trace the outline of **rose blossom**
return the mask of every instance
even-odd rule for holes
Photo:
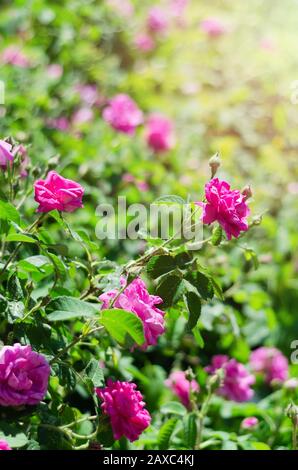
[[[148,146],[156,153],[163,152],[170,150],[175,145],[175,140],[173,126],[172,122],[167,118],[159,114],[152,114],[148,119],[146,126],[146,138]]]
[[[47,74],[51,79],[58,80],[63,74],[63,68],[60,64],[56,64],[54,63],[47,66]]]
[[[47,123],[48,127],[62,131],[66,131],[69,130],[70,124],[69,119],[63,116],[61,116],[57,118],[52,118],[48,119],[46,123]]]
[[[164,333],[165,329],[164,322],[164,312],[155,306],[163,302],[161,298],[156,296],[150,295],[143,280],[139,278],[135,278],[117,298],[113,305],[114,307],[129,311],[137,315],[141,320],[143,324],[145,341],[141,348],[144,349],[151,345],[155,345],[159,336]],[[109,308],[111,300],[115,298],[118,293],[117,289],[106,292],[99,296],[99,300],[103,302],[102,308],[105,309]],[[122,286],[125,286],[126,280],[122,277],[121,282]]]
[[[137,49],[143,52],[150,52],[155,48],[155,44],[154,40],[149,34],[145,33],[141,33],[136,36],[134,42]]]
[[[217,37],[222,35],[227,32],[227,29],[223,22],[219,19],[214,17],[210,17],[205,19],[201,22],[201,28],[203,32],[204,32],[211,37]]]
[[[2,54],[2,60],[4,63],[13,65],[22,68],[27,68],[31,65],[28,59],[21,51],[17,46],[11,45],[4,50]]]
[[[244,429],[250,429],[254,428],[258,425],[259,421],[257,417],[251,416],[253,417],[248,417],[244,419],[243,420],[241,423],[241,428]]]
[[[169,378],[164,382],[180,400],[185,407],[189,409],[191,407],[190,396],[190,391],[197,392],[199,391],[199,385],[194,379],[190,381],[186,377],[186,373],[182,371],[175,371],[170,374]]]
[[[45,397],[47,390],[50,371],[50,367],[44,356],[33,351],[30,345],[23,346],[17,343],[12,346],[4,346],[0,351],[0,405],[6,407],[10,406],[31,405],[36,405]]]
[[[213,374],[219,369],[223,369],[224,375],[223,383],[218,390],[218,394],[224,397],[237,402],[243,402],[251,399],[254,393],[250,386],[255,383],[255,377],[249,373],[243,364],[239,363],[234,359],[229,359],[228,356],[222,355],[216,355],[212,358],[212,362],[210,366],[206,367],[206,371],[211,374]]]
[[[114,382],[110,379],[108,379],[106,388],[96,388],[96,393],[103,402],[101,406],[104,413],[110,417],[113,434],[115,439],[117,440],[124,436],[132,442],[138,439],[141,433],[150,425],[151,419],[149,412],[145,409],[145,405],[142,394],[136,389],[136,384],[127,382],[122,382],[118,381]]]
[[[12,450],[7,442],[7,441],[4,440],[0,440],[0,451],[4,450],[5,451]]]
[[[148,14],[147,21],[147,26],[149,30],[150,31],[154,33],[159,33],[163,32],[167,29],[168,23],[165,11],[158,7],[155,7],[151,8]]]
[[[35,201],[39,203],[39,206],[36,212],[48,212],[56,209],[59,211],[72,212],[79,208],[83,207],[82,200],[84,189],[81,185],[71,180],[63,178],[63,177],[54,171],[50,171],[45,180],[39,180],[34,183]]]
[[[14,157],[12,153],[11,154],[12,145],[5,141],[1,140],[0,141],[0,166],[3,170],[4,169],[7,167],[7,163],[10,161],[13,161]]]
[[[260,347],[252,352],[250,358],[250,364],[254,372],[259,373],[265,374],[265,381],[270,384],[272,381],[276,381],[283,382],[288,378],[288,361],[286,357],[277,349],[272,347]]]
[[[241,194],[239,190],[231,190],[229,184],[225,181],[214,178],[205,185],[205,195],[207,202],[201,202],[195,203],[203,207],[202,220],[204,224],[210,224],[215,221],[219,223],[225,231],[229,241],[233,236],[237,238],[242,231],[247,231],[249,227],[246,219],[250,212],[246,203],[246,199],[245,195]]]
[[[83,124],[86,124],[92,121],[94,116],[92,109],[88,107],[82,107],[75,111],[72,117],[72,124],[75,126],[79,126]]]
[[[103,119],[108,123],[115,129],[121,132],[125,133],[129,135],[133,135],[137,126],[143,122],[143,115],[142,111],[138,108],[136,104],[128,95],[124,94],[118,94],[110,100],[109,104],[103,111]]]

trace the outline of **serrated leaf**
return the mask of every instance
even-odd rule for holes
[[[92,382],[94,387],[100,387],[104,385],[104,378],[103,371],[99,364],[99,360],[91,359],[89,363],[88,363],[86,367],[85,372],[88,377]]]
[[[187,328],[188,330],[192,330],[196,325],[199,319],[201,312],[201,300],[199,296],[194,292],[187,292],[185,295],[186,303],[189,314],[189,316],[187,324]]]
[[[196,441],[197,435],[197,416],[193,413],[189,413],[183,418],[184,440],[184,441],[186,448],[190,450],[195,448]]]
[[[38,243],[38,241],[32,237],[28,235],[15,233],[16,234],[9,234],[6,238],[6,242],[16,242],[29,243],[33,244]]]
[[[76,298],[65,296],[61,296],[54,299],[48,304],[46,308],[46,312],[48,315],[48,321],[60,321],[83,317],[88,318],[96,317],[99,313],[99,309],[95,305],[81,300]]]
[[[0,219],[9,220],[7,221],[12,221],[18,224],[20,223],[20,216],[16,208],[11,204],[5,201],[1,200],[0,201]]]
[[[100,322],[106,329],[113,338],[123,346],[130,337],[133,341],[139,345],[143,345],[145,341],[142,321],[133,313],[125,310],[114,308],[116,309],[107,309],[101,311]]]
[[[160,255],[162,256],[153,256],[149,261],[147,265],[147,271],[151,278],[155,279],[171,271],[176,267],[174,259],[172,256],[164,255]]]
[[[172,418],[167,421],[167,422],[163,424],[159,431],[157,440],[158,442],[158,446],[159,450],[168,450],[170,444],[171,438],[174,432],[177,422],[178,422],[178,418]]]
[[[197,272],[190,272],[186,278],[191,284],[195,286],[197,290],[204,300],[207,300],[212,298],[214,294],[214,291],[212,283],[211,278],[205,274],[201,273],[203,272],[195,271]]]
[[[174,302],[174,298],[176,302],[179,297],[179,292],[178,290],[181,284],[182,278],[177,275],[171,274],[162,278],[158,284],[156,290],[156,295],[162,298],[163,302],[162,306],[165,307],[171,306]],[[181,290],[180,292],[181,296],[183,293]]]
[[[162,414],[173,414],[181,416],[184,416],[187,412],[186,408],[185,408],[181,403],[177,402],[172,401],[174,402],[169,402],[163,405],[160,410]]]

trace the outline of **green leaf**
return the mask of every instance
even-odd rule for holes
[[[201,335],[199,328],[196,326],[192,331],[197,344],[199,348],[203,348],[205,343]]]
[[[120,309],[107,309],[101,311],[100,322],[106,329],[113,338],[123,346],[130,338],[139,345],[143,345],[145,341],[142,322],[134,313]]]
[[[178,418],[172,418],[163,424],[159,431],[157,440],[158,442],[158,449],[161,450],[168,450],[170,444],[171,438],[174,432],[177,422],[178,422]]]
[[[99,364],[99,360],[91,359],[89,363],[88,363],[86,367],[85,372],[89,379],[91,380],[94,387],[100,387],[104,385],[104,378],[103,371]]]
[[[188,309],[189,315],[187,326],[187,330],[192,330],[196,325],[199,319],[201,312],[201,300],[199,296],[194,292],[190,291],[185,294],[186,304]]]
[[[211,279],[208,275],[202,273],[202,272],[196,271],[198,272],[192,272],[187,275],[186,279],[194,286],[195,286],[198,291],[202,297],[203,299],[207,300],[212,298],[214,294],[214,289],[212,284]]]
[[[197,417],[194,413],[190,413],[185,416],[183,420],[184,438],[184,442],[186,447],[190,450],[195,448],[195,446],[197,435]]]
[[[2,200],[0,200],[0,219],[9,220],[7,221],[12,221],[18,224],[20,223],[20,216],[16,208],[11,204]]]
[[[0,439],[3,439],[7,441],[11,448],[18,448],[23,447],[27,444],[28,440],[27,436],[19,425],[15,424],[8,423],[4,421],[0,421]]]
[[[218,246],[221,243],[223,235],[223,231],[221,226],[219,225],[213,229],[211,241],[214,246]]]
[[[163,255],[159,256],[153,256],[150,260],[147,265],[147,271],[151,278],[155,279],[171,271],[176,268],[175,262],[173,257],[166,255]]]
[[[255,441],[251,443],[252,447],[257,450],[271,450],[270,445],[269,447],[266,443],[262,442],[259,442]]]
[[[183,292],[179,292],[179,288],[182,280],[179,276],[174,274],[170,274],[170,275],[163,277],[159,282],[156,289],[156,295],[161,297],[163,300],[163,307],[167,307],[172,305],[179,297],[179,293],[182,295]]]
[[[88,318],[96,317],[99,311],[96,305],[86,302],[76,298],[65,296],[61,296],[54,299],[48,304],[46,308],[46,312],[48,315],[48,321],[60,321],[83,317]]]
[[[16,234],[10,234],[6,237],[6,241],[9,242],[15,242],[30,243],[35,244],[33,243],[38,243],[38,241],[30,236],[28,235],[23,234],[19,234],[15,233]]]
[[[186,408],[180,403],[178,402],[173,402],[175,401],[171,402],[168,402],[161,407],[160,411],[164,414],[173,414],[181,416],[184,416],[187,412]]]

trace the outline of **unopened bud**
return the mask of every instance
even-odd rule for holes
[[[250,185],[246,185],[242,190],[241,192],[244,197],[245,201],[246,200],[252,197],[253,194],[251,189]]]
[[[218,151],[216,154],[212,156],[209,160],[209,165],[211,169],[211,177],[212,179],[215,175],[217,171],[221,164],[221,160],[219,156],[219,155]]]

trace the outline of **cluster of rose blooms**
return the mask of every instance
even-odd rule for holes
[[[0,405],[15,407],[23,405],[35,405],[45,398],[51,368],[44,356],[32,350],[30,345],[15,344],[11,346],[4,346],[0,352]],[[135,384],[108,379],[106,387],[95,389],[102,402],[102,411],[109,416],[115,440],[125,435],[131,441],[136,440],[143,431],[150,425],[151,419],[142,397]],[[113,307],[130,311],[139,317],[143,324],[145,343],[140,347],[144,350],[157,343],[157,338],[165,332],[164,312],[156,306],[164,302],[160,297],[149,294],[143,279],[135,278],[127,287],[125,278],[121,278],[122,289],[120,293],[116,290],[105,292],[99,298],[103,309],[109,308],[111,301],[115,299]],[[241,232],[248,230],[247,216],[249,212],[247,204],[247,194],[236,190],[231,190],[227,182],[214,178],[205,185],[205,202],[197,202],[202,208],[202,221],[207,224],[217,221],[225,231],[228,239],[239,236]],[[39,180],[34,183],[35,199],[39,205],[37,211],[44,213],[54,210],[70,212],[82,207],[83,187],[77,183],[51,171],[44,180]],[[254,394],[251,387],[255,381],[255,376],[247,370],[244,365],[224,355],[213,356],[212,363],[205,370],[212,375],[219,369],[224,370],[224,378],[218,389],[218,393],[224,397],[239,402],[250,400]],[[250,362],[251,370],[257,373],[263,373],[268,384],[287,381],[288,375],[288,360],[275,348],[262,347],[252,352]],[[174,371],[165,383],[189,410],[191,407],[190,392],[199,393],[199,384],[194,380],[188,380],[186,373],[182,371]],[[4,171],[8,165],[13,164],[14,156],[12,145],[5,141],[0,140],[0,166]],[[256,425],[256,418],[252,417],[243,422],[243,429]],[[106,114],[106,119],[113,121],[114,110],[110,109]],[[0,448],[7,448],[7,444],[1,440]]]

